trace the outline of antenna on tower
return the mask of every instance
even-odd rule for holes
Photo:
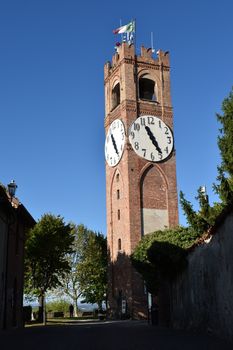
[[[153,32],[151,32],[151,45],[152,53],[155,53],[155,51],[153,43]]]
[[[207,202],[209,202],[209,199],[207,193],[206,186],[205,185],[200,187],[200,191],[204,197]]]
[[[124,41],[124,37],[122,33],[121,34],[121,41],[123,42]],[[122,20],[120,18],[120,27],[122,27]]]

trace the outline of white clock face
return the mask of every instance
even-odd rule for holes
[[[159,162],[165,160],[172,152],[174,143],[172,131],[162,120],[155,116],[145,115],[137,118],[133,123],[130,128],[129,136],[129,140],[135,152],[141,157],[149,161],[155,162]]]
[[[106,136],[105,145],[105,158],[108,164],[108,165],[113,167],[118,164],[122,156],[124,148],[125,140],[125,131],[123,122],[119,119],[116,119],[116,120],[112,122],[109,128]]]

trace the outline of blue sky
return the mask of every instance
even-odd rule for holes
[[[175,141],[177,160],[177,173],[178,191],[182,190],[193,203],[197,188],[201,185],[206,185],[210,200],[216,200],[211,188],[217,174],[216,168],[220,161],[217,144],[218,126],[215,116],[216,112],[220,112],[222,100],[228,95],[233,83],[232,65],[233,59],[233,28],[232,24],[233,2],[229,0],[215,1],[205,0],[187,0],[147,1],[144,6],[142,1],[91,1],[81,2],[73,0],[1,0],[0,5],[0,114],[1,128],[0,147],[1,151],[0,182],[6,185],[13,178],[18,184],[17,196],[37,220],[46,212],[62,215],[68,221],[83,223],[91,229],[106,233],[104,140],[104,106],[103,67],[105,62],[111,59],[114,52],[114,43],[120,39],[111,31],[119,26],[120,20],[125,24],[135,17],[137,22],[137,49],[139,53],[140,44],[150,48],[150,32],[154,33],[154,48],[170,51],[172,100],[174,109]],[[185,221],[180,209],[180,221],[183,225]]]

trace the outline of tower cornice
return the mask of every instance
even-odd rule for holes
[[[155,62],[153,62],[149,63],[139,59],[142,57],[138,56],[137,55],[137,59],[133,58],[127,59],[129,58],[124,58],[120,61],[114,67],[110,68],[109,73],[105,78],[104,81],[105,85],[111,78],[112,80],[113,75],[118,72],[119,68],[124,64],[129,64],[134,66],[135,65],[139,68],[157,70],[159,70],[164,69],[162,70],[168,72],[170,71],[170,67],[163,64],[160,64],[157,59]]]

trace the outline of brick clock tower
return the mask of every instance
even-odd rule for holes
[[[105,148],[106,170],[107,232],[107,237],[109,253],[108,298],[110,314],[115,317],[147,318],[147,294],[143,280],[131,265],[130,256],[143,236],[157,230],[176,226],[178,222],[178,213],[176,175],[176,167],[173,131],[173,113],[170,92],[170,77],[169,54],[160,50],[157,53],[157,58],[153,58],[152,50],[141,47],[141,55],[136,56],[134,45],[123,41],[112,58],[112,63],[106,62],[104,69],[105,91],[105,127],[106,133]]]

